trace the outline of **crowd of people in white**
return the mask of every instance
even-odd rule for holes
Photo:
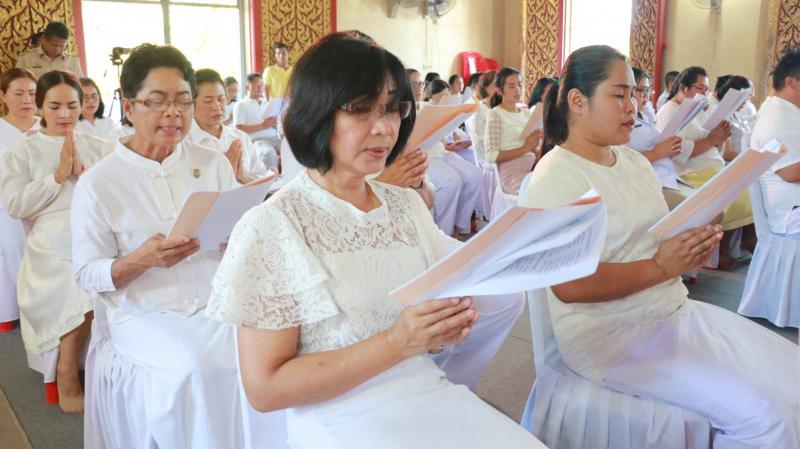
[[[67,413],[83,413],[86,448],[542,448],[541,438],[481,400],[472,390],[525,306],[518,295],[438,299],[407,307],[389,298],[389,292],[427,269],[476,232],[476,223],[493,216],[495,189],[530,208],[568,204],[593,188],[608,206],[608,229],[600,264],[593,275],[546,289],[549,317],[560,356],[572,372],[597,386],[678,406],[709,420],[714,448],[800,448],[800,362],[796,345],[734,313],[689,299],[680,275],[700,268],[718,250],[719,268],[730,268],[740,247],[752,252],[757,245],[749,197],[742,194],[715,222],[660,242],[646,230],[744,151],[780,139],[789,152],[759,179],[770,232],[800,241],[800,52],[789,50],[773,70],[770,95],[757,110],[750,102],[709,132],[700,125],[729,89],[752,89],[749,79],[736,75],[719,77],[712,92],[706,70],[697,66],[666,74],[666,90],[653,107],[651,77],[609,46],[583,47],[568,57],[559,76],[539,79],[526,102],[523,74],[511,67],[443,80],[435,72],[425,76],[358,31],[333,33],[316,42],[291,67],[287,45],[275,44],[276,65],[248,76],[243,99],[237,81],[193,64],[175,47],[144,44],[134,48],[121,68],[123,124],[106,116],[98,84],[66,69],[72,57],[62,52],[69,32],[57,22],[46,29],[39,46],[0,76],[0,94],[8,113],[0,120],[0,322],[19,321],[29,365],[57,386],[59,406]],[[188,196],[195,191],[227,191],[280,171],[272,196],[242,216],[225,247],[201,252],[197,238],[166,238]],[[466,124],[429,148],[405,148],[419,110],[457,97],[480,106]],[[660,133],[684,100],[707,95],[712,104],[676,135],[656,143]],[[525,137],[523,131],[534,109],[542,107],[543,126]],[[289,159],[303,169],[287,170]]]

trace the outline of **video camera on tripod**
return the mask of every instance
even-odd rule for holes
[[[122,56],[130,53],[132,49],[131,48],[117,47],[113,47],[110,55],[109,55],[112,65],[119,67],[123,64]]]

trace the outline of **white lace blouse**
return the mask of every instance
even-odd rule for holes
[[[445,252],[450,239],[439,232],[422,200],[413,190],[400,188],[373,181],[367,181],[383,204],[370,212],[363,212],[320,187],[304,171],[266,202],[250,210],[235,227],[225,254],[212,283],[212,292],[206,313],[209,317],[238,325],[277,330],[300,326],[299,355],[346,347],[385,330],[392,324],[403,306],[388,296],[390,291],[423,271]]]
[[[500,151],[510,150],[522,147],[525,141],[520,136],[529,119],[531,111],[527,109],[520,109],[516,112],[508,112],[499,105],[489,111],[487,116],[484,140],[484,150],[487,161],[492,162],[496,161]]]

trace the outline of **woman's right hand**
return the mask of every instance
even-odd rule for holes
[[[196,238],[183,238],[166,240],[165,236],[161,233],[154,235],[144,242],[135,250],[137,262],[145,268],[170,268],[198,251],[200,247],[199,242]]]
[[[705,225],[685,232],[662,242],[653,258],[655,262],[667,278],[671,278],[700,267],[705,262],[716,245],[721,241],[723,233],[720,225]]]
[[[417,149],[409,151],[405,151],[399,155],[395,161],[390,165],[385,167],[383,171],[376,177],[377,181],[393,185],[404,188],[418,188],[423,181],[428,167],[427,156],[422,150]]]
[[[477,320],[479,315],[475,308],[475,301],[469,297],[432,300],[404,308],[393,324],[386,332],[387,343],[393,351],[405,358],[435,350],[444,345],[458,344],[467,338],[472,327]]]
[[[658,160],[666,158],[675,156],[681,152],[682,138],[679,136],[673,136],[668,138],[662,142],[657,144],[652,150]]]
[[[708,133],[707,137],[715,146],[719,146],[723,144],[731,135],[731,123],[728,121],[723,121]]]
[[[540,141],[543,136],[543,129],[537,129],[532,131],[525,140],[523,147],[528,151],[533,153],[538,154],[540,149]]]
[[[73,136],[71,132],[67,130],[60,154],[59,163],[54,173],[54,179],[58,184],[62,184],[68,177],[72,175],[74,168],[74,159],[75,153]]]

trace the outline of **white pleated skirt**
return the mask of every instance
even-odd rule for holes
[[[0,206],[0,323],[13,321],[19,319],[19,310],[16,293],[18,276],[24,249],[24,238],[22,225],[20,221],[11,217]]]
[[[409,449],[439,449],[448,448],[471,449],[501,448],[505,449],[546,448],[543,444],[516,423],[484,402],[463,385],[454,385],[447,381],[443,374],[428,357],[420,356],[407,360],[339,397],[323,403],[287,410],[289,441],[291,449]]]
[[[84,437],[86,449],[139,449],[150,448],[195,449],[244,448],[242,407],[238,381],[233,327],[207,318],[200,313],[188,318],[164,313],[133,319],[119,324],[107,323],[103,303],[96,301],[91,343],[87,359]]]

